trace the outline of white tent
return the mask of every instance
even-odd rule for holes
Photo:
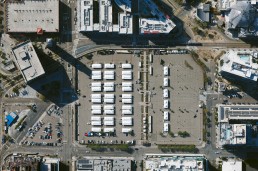
[[[131,99],[132,98],[132,94],[122,94],[122,98],[125,99]]]
[[[92,78],[94,80],[102,80],[102,75],[92,75],[91,79]]]
[[[131,80],[132,79],[132,75],[122,75],[122,79],[125,80]]]
[[[113,92],[114,91],[114,87],[104,87],[104,91],[107,92]]]
[[[132,87],[128,87],[130,86],[126,87],[122,87],[122,91],[125,92],[132,92]]]
[[[101,98],[101,94],[91,94],[91,98]]]
[[[122,117],[122,125],[127,126],[132,126],[133,125],[133,121],[132,117]]]
[[[102,103],[101,98],[92,98],[91,101],[93,103]]]
[[[92,82],[91,85],[93,87],[100,87],[101,86],[101,82]]]
[[[114,126],[114,120],[104,120],[104,125],[109,126]]]
[[[164,98],[168,98],[169,96],[169,90],[168,89],[164,89],[163,92],[163,96]]]
[[[164,107],[163,105],[164,109],[168,109],[169,107],[169,101],[168,100],[164,100]]]
[[[91,68],[92,67],[94,69],[102,69],[102,64],[92,64]]]
[[[108,64],[104,64],[104,68],[107,69],[114,69],[115,68],[115,64],[114,64],[106,63]]]
[[[114,120],[114,117],[104,117],[104,120]]]
[[[132,99],[122,99],[122,103],[128,104],[132,104]]]
[[[101,126],[101,124],[102,126],[101,121],[91,121],[91,125],[96,126]]]
[[[114,80],[115,76],[114,78],[114,75],[104,75],[104,79],[109,80]]]
[[[97,109],[95,109],[91,111],[92,114],[96,114],[97,115],[101,114],[101,110]]]
[[[132,65],[130,64],[122,64],[122,68],[125,69],[131,69],[132,67]]]
[[[116,96],[113,94],[104,94],[104,98],[112,98],[112,99]]]
[[[122,87],[131,87],[132,86],[132,82],[122,82]]]
[[[122,70],[122,75],[132,75],[132,71],[130,70],[124,70],[123,72]]]
[[[115,111],[114,110],[106,109],[104,110],[104,114],[110,115],[114,115],[115,113]]]
[[[107,110],[114,110],[115,106],[113,105],[104,105],[104,109]]]
[[[104,75],[114,75],[115,73],[115,71],[111,70],[112,71],[107,70],[105,72],[104,70]]]
[[[133,128],[122,128],[122,133],[127,133],[133,130],[131,129]]]
[[[133,106],[132,108],[132,105],[122,105],[122,110],[126,110],[127,109],[132,110]]]
[[[104,128],[104,132],[106,133],[110,132],[114,132],[115,129],[113,128]]]
[[[163,68],[164,76],[168,76],[169,74],[169,70],[168,66],[164,66]]]
[[[102,91],[101,86],[98,87],[96,86],[92,87],[91,86],[91,91],[96,92],[101,92]]]
[[[105,98],[104,101],[105,103],[114,104],[115,100],[114,102],[114,99],[109,99]]]
[[[104,87],[114,87],[114,82],[104,82]]]
[[[101,117],[99,116],[92,116],[91,119],[91,121],[101,121]]]
[[[93,105],[92,104],[91,109],[97,109],[101,110],[101,105]]]
[[[164,81],[163,84],[163,86],[168,87],[169,85],[169,80],[166,76],[163,81]]]
[[[101,75],[101,71],[92,71],[92,75]]]
[[[92,127],[91,130],[93,132],[101,132],[101,128],[99,127]]]
[[[132,110],[126,109],[124,110],[122,110],[122,114],[127,115],[131,115],[132,114]]]
[[[164,111],[164,120],[167,121],[169,120],[169,112],[168,111]]]
[[[164,127],[163,130],[164,132],[168,132],[169,130],[169,124],[168,123],[164,123]]]

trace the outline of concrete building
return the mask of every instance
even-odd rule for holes
[[[204,171],[206,170],[206,166],[204,165],[204,161],[205,159],[203,155],[193,155],[181,154],[165,155],[161,157],[159,153],[159,155],[151,154],[145,161],[145,169],[148,171],[154,171],[158,170],[161,171],[176,170],[180,170],[187,171],[185,170],[198,171]]]
[[[223,161],[222,164],[222,171],[242,171],[242,161],[238,161],[230,159],[231,160],[226,161]]]
[[[81,159],[77,160],[77,164],[76,165],[77,171],[104,171],[102,170],[109,171],[121,171],[119,170],[127,171],[131,171],[131,161],[130,159],[114,158],[101,158],[103,159],[97,158],[84,158],[86,159]]]
[[[59,165],[60,159],[58,158],[54,158],[44,157],[42,160],[40,167],[40,171],[59,171]]]
[[[164,33],[168,33],[174,29],[176,25],[174,24],[172,20],[170,20],[169,16],[164,14],[163,12],[159,10],[158,6],[151,0],[145,0],[145,4],[151,11],[153,18],[140,18],[139,20],[140,34],[155,34]]]
[[[256,58],[257,54],[257,52],[253,51],[241,51],[229,50],[228,52],[221,57],[221,61],[220,65],[219,70],[222,75],[229,74],[235,75],[241,78],[249,79],[255,81],[257,81],[258,75],[258,70],[257,72],[258,66],[258,64],[253,62],[253,59]]]
[[[86,31],[110,32],[117,32],[120,34],[132,34],[132,15],[130,14],[131,10],[131,1],[129,0],[117,0],[113,1],[117,4],[113,4],[112,5],[111,0],[100,0],[96,1],[90,0],[80,0],[82,1],[78,1],[78,10],[79,8],[78,15],[80,20],[79,21],[79,31],[83,32]],[[113,5],[117,5],[119,9],[123,12],[118,12],[118,14],[114,14],[113,11]],[[98,15],[98,18],[94,17],[94,15]],[[117,18],[112,15],[118,15]],[[113,20],[116,19],[117,21]]]
[[[29,40],[18,45],[12,49],[12,51],[15,61],[23,76],[25,80],[25,82],[28,82],[35,79],[36,78],[42,76],[45,72],[35,51],[31,42]]]
[[[82,0],[78,2],[78,6],[79,12],[78,10],[79,26],[79,31],[84,32],[90,31],[105,32],[117,32],[120,34],[133,34],[133,17],[131,13],[131,0],[113,0],[114,4],[112,4],[111,0],[100,0],[96,1],[90,0]],[[176,25],[170,20],[168,16],[165,16],[163,12],[159,11],[159,9],[152,0],[145,0],[146,2],[145,4],[150,8],[153,18],[140,18],[139,20],[140,34],[153,33],[169,33]],[[113,6],[117,6],[119,8],[119,12],[116,14],[113,10]],[[118,15],[115,18],[114,15]]]
[[[257,120],[258,122],[258,106],[256,105],[218,105],[218,117],[217,138],[217,145],[218,147],[222,147],[225,145],[229,145],[233,146],[240,145],[245,145],[254,146],[258,145],[257,130],[257,125],[250,124],[248,123],[252,123],[248,121],[253,121],[254,124]]]
[[[199,20],[204,21],[202,22],[207,22],[209,23],[211,19],[210,8],[210,4],[200,4],[197,9],[197,13],[196,14]]]
[[[32,33],[34,32],[38,34],[42,34],[45,32],[59,32],[59,0],[53,0],[35,1],[26,0],[22,1],[8,2],[6,7],[7,15],[7,22],[6,24],[7,28],[7,32],[17,32]]]
[[[236,38],[240,38],[254,36],[258,36],[258,19],[257,14],[258,14],[256,6],[252,4],[248,1],[236,1],[235,4],[230,6],[230,10],[229,8],[227,12],[226,10],[225,20],[225,24],[226,34],[231,37]]]

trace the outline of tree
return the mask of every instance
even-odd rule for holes
[[[169,134],[171,137],[174,137],[174,133],[170,131]]]
[[[220,66],[223,66],[224,62],[223,58],[221,61],[220,59]]]
[[[165,61],[161,59],[160,61],[160,65],[164,65],[165,63]]]

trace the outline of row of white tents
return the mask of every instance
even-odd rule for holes
[[[106,127],[108,128],[104,128],[103,131],[105,133],[115,132],[115,128],[113,127]],[[102,128],[100,127],[92,127],[91,130],[93,132],[102,132]],[[127,133],[132,131],[132,128],[127,128],[123,127],[122,129],[122,133]]]
[[[102,126],[102,124],[106,126],[114,126],[115,124],[115,118],[113,117],[109,117],[111,116],[102,118],[99,116],[92,116],[91,119],[91,125],[94,126]],[[122,125],[125,126],[132,126],[133,124],[133,118],[131,117],[122,117]]]
[[[168,77],[166,76],[169,76],[169,68],[168,66],[164,66],[163,69],[164,78],[163,81],[163,85],[164,87],[168,87],[169,85],[169,81],[170,81]],[[169,130],[169,123],[166,122],[169,121],[169,113],[168,111],[164,111],[163,115],[164,115],[163,117],[164,121],[163,130],[164,132],[168,132]],[[165,88],[163,91],[164,104],[163,108],[164,106],[164,109],[168,109],[169,107],[169,100],[165,98],[168,98],[169,96],[169,90]]]
[[[103,90],[106,92],[114,92],[115,90],[115,83],[113,82],[104,82],[103,85]],[[122,91],[125,92],[132,92],[133,90],[133,86],[132,82],[122,82]],[[92,82],[91,85],[91,91],[96,92],[101,92],[102,90],[102,83],[100,82]]]
[[[91,67],[93,69],[102,69],[103,68],[103,64],[99,63],[94,63],[96,64],[92,64]],[[105,69],[115,69],[115,64],[111,63],[105,63],[104,66]],[[132,64],[128,63],[124,63],[120,66],[124,69],[132,69]]]
[[[114,115],[115,113],[115,106],[113,105],[105,105],[103,106],[104,114],[109,115]],[[133,106],[131,105],[122,105],[122,114],[125,115],[132,115],[133,113]],[[100,105],[92,105],[91,112],[94,115],[101,115],[102,113],[102,106]]]

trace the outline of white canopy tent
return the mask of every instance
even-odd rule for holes
[[[132,68],[132,64],[131,64],[125,63],[127,64],[122,64],[122,68],[125,69],[131,69]]]
[[[101,132],[101,128],[99,127],[92,127],[91,130],[93,132]]]
[[[133,124],[133,118],[131,117],[122,117],[122,125],[127,126],[132,126]]]
[[[106,63],[108,64],[104,64],[104,68],[107,69],[114,69],[115,68],[115,64],[111,63]]]
[[[96,63],[97,64],[92,64],[91,68],[92,67],[94,69],[102,69],[102,64]]]
[[[127,133],[133,130],[131,129],[133,128],[122,128],[122,133]]]
[[[91,125],[96,126],[101,126],[101,124],[102,126],[101,121],[91,121]]]
[[[113,128],[104,128],[104,132],[106,133],[110,132],[114,132],[116,130]]]

